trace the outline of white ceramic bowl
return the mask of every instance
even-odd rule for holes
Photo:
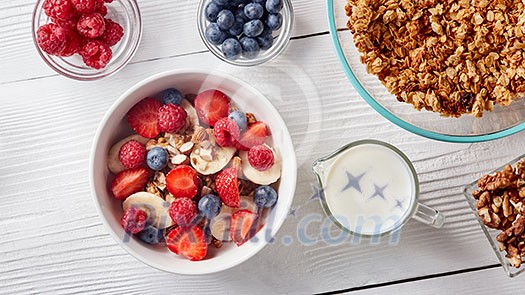
[[[155,268],[172,273],[185,274],[200,274],[213,273],[233,267],[252,257],[268,243],[269,238],[275,235],[287,216],[293,199],[296,184],[297,166],[293,144],[286,125],[273,105],[258,91],[243,81],[223,73],[189,69],[182,69],[157,74],[137,84],[122,95],[113,105],[103,119],[96,133],[91,154],[89,175],[92,193],[100,216],[109,233],[126,251],[139,260]],[[231,243],[226,243],[219,249],[210,246],[207,258],[201,261],[193,262],[172,253],[164,246],[148,246],[134,237],[126,239],[126,235],[120,224],[120,219],[122,212],[121,203],[112,196],[109,189],[112,178],[106,164],[106,159],[110,146],[125,136],[133,133],[128,125],[126,117],[128,110],[145,97],[152,96],[169,87],[176,87],[183,93],[197,93],[209,89],[219,89],[232,98],[233,102],[242,110],[254,113],[258,120],[264,121],[270,127],[272,144],[282,157],[282,177],[278,192],[279,197],[277,203],[269,215],[266,224],[253,239],[238,247]]]

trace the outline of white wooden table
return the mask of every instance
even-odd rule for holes
[[[144,37],[133,62],[115,76],[94,82],[82,83],[59,76],[47,67],[37,54],[31,39],[30,26],[34,0],[2,0],[0,12],[0,226],[0,294],[46,293],[53,294],[89,293],[94,294],[296,294],[349,292],[359,294],[523,294],[525,277],[510,279],[506,277],[461,193],[462,187],[487,171],[525,152],[523,133],[492,142],[472,144],[449,144],[425,139],[402,130],[381,117],[358,96],[341,70],[328,34],[324,0],[294,0],[296,19],[294,36],[286,52],[274,62],[250,69],[228,66],[210,54],[199,38],[196,25],[197,0],[140,0],[144,26]],[[98,123],[111,104],[130,86],[155,73],[185,67],[195,67],[220,70],[241,77],[263,92],[279,109],[290,130],[296,148],[299,168],[293,215],[288,218],[277,236],[277,243],[268,246],[246,263],[227,271],[199,277],[167,274],[144,265],[125,253],[105,230],[96,212],[88,184],[88,167],[90,148]],[[286,246],[282,238],[295,237],[300,219],[313,214],[323,214],[318,201],[312,201],[314,179],[310,168],[313,160],[346,143],[365,138],[381,139],[398,146],[413,160],[422,184],[422,201],[447,214],[447,222],[443,229],[435,230],[411,221],[402,230],[399,245],[383,242],[378,245],[344,243],[332,246],[320,241],[320,223],[312,223],[307,233],[319,241],[309,246],[295,241]],[[331,234],[337,235],[339,231],[334,227]]]

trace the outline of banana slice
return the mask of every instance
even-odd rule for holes
[[[111,148],[108,154],[107,161],[109,170],[114,174],[116,174],[127,169],[123,166],[118,157],[120,149],[125,143],[131,140],[135,140],[143,144],[145,144],[150,140],[137,134],[134,134],[123,139],[114,144]]]
[[[187,121],[186,126],[182,129],[187,130],[195,130],[195,127],[200,126],[199,121],[199,119],[197,113],[195,109],[189,101],[185,99],[183,99],[181,103],[181,108],[182,106],[185,110],[187,114]]]
[[[159,197],[153,194],[146,192],[137,192],[126,199],[123,203],[123,210],[125,211],[132,207],[143,210],[147,213],[149,221],[155,227],[161,229],[166,228],[174,224],[168,212],[170,204]]]
[[[230,161],[236,152],[235,148],[231,147],[209,146],[206,150],[199,143],[192,152],[190,156],[190,160],[191,164],[195,170],[201,174],[206,175],[210,175],[218,172],[224,168]]]
[[[248,152],[244,151],[240,151],[239,155],[241,159],[241,163],[243,174],[251,181],[257,184],[263,185],[267,185],[271,184],[275,182],[280,178],[281,174],[281,159],[278,154],[274,150],[275,161],[273,166],[269,169],[265,171],[260,171],[256,169],[251,166],[248,160]]]
[[[245,196],[241,196],[239,208],[233,208],[223,205],[219,214],[214,218],[210,222],[210,229],[213,236],[217,239],[223,241],[231,241],[230,233],[231,221],[231,215],[236,212],[240,210],[248,210],[252,212],[257,212],[257,208],[251,197]]]
[[[257,207],[253,200],[253,198],[248,196],[241,196],[240,199],[240,207],[235,209],[235,211],[244,210],[248,210],[254,213],[257,213]]]

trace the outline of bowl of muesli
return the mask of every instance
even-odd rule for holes
[[[525,130],[525,61],[522,56],[525,39],[525,29],[519,21],[525,14],[525,5],[520,1],[508,1],[503,5],[488,1],[471,2],[467,1],[452,2],[434,1],[379,1],[327,0],[330,32],[335,49],[346,75],[359,94],[379,113],[397,125],[419,135],[438,140],[453,142],[480,142],[504,137]]]
[[[100,216],[108,231],[123,248],[140,261],[163,271],[182,274],[201,274],[217,272],[236,266],[254,255],[271,241],[288,215],[296,184],[296,163],[294,149],[288,129],[277,111],[265,96],[245,82],[229,75],[213,71],[182,69],[158,74],[138,83],[121,96],[108,111],[97,131],[92,149],[90,167],[91,190]]]

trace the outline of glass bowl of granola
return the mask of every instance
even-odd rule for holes
[[[294,149],[287,127],[277,111],[261,93],[241,80],[219,72],[189,69],[181,69],[158,74],[138,83],[119,98],[107,113],[99,126],[93,145],[90,164],[91,190],[100,216],[107,230],[122,247],[137,259],[157,269],[180,274],[201,274],[217,272],[237,265],[253,256],[270,242],[288,215],[296,184],[296,163]]]
[[[494,170],[467,186],[463,192],[481,227],[502,266],[509,277],[514,277],[525,271],[525,219],[523,203],[525,199],[525,154]]]
[[[351,83],[360,95],[379,113],[398,126],[424,137],[451,142],[478,142],[501,138],[525,130],[525,100],[521,99],[525,90],[525,68],[521,56],[521,37],[514,42],[502,37],[514,28],[513,24],[498,21],[494,19],[507,14],[511,20],[514,14],[524,13],[524,7],[520,1],[511,1],[508,7],[493,8],[492,4],[486,7],[462,7],[458,4],[453,7],[448,7],[440,2],[424,2],[426,7],[416,7],[409,3],[394,1],[382,5],[378,2],[346,0],[327,0],[327,5],[331,37],[342,67]],[[498,22],[498,35],[491,32]],[[452,17],[458,18],[456,24],[449,23]],[[519,31],[516,36],[524,35]]]

